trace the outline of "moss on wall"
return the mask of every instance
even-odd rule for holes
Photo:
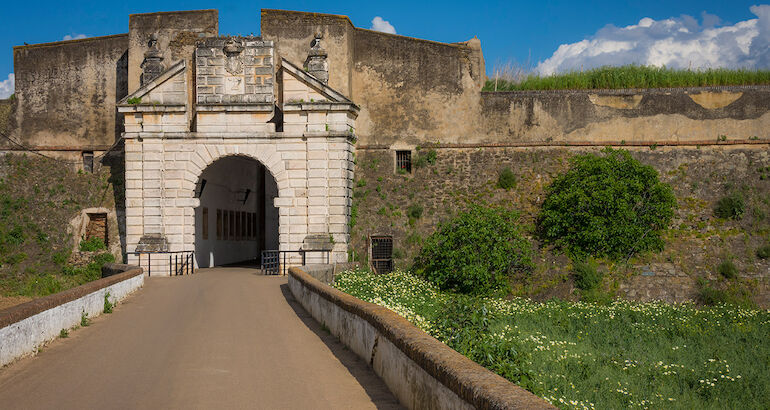
[[[114,259],[112,255],[101,255],[107,251],[80,254],[72,251],[74,245],[80,242],[80,238],[73,238],[68,229],[70,221],[84,209],[96,207],[115,209],[115,192],[122,191],[120,172],[113,176],[109,167],[101,166],[93,173],[76,172],[71,165],[47,158],[26,155],[6,154],[0,157],[0,296],[40,296],[66,289],[100,277],[101,263]],[[110,243],[119,243],[118,230],[116,226],[108,226]]]
[[[659,170],[662,179],[673,187],[678,203],[674,221],[667,234],[665,250],[661,253],[640,255],[622,263],[600,262],[600,270],[606,271],[605,290],[613,294],[639,300],[660,299],[679,302],[699,298],[699,277],[715,287],[745,289],[755,301],[762,305],[770,305],[770,261],[756,258],[756,250],[770,241],[770,154],[764,147],[755,149],[734,147],[672,148],[646,147],[631,150],[633,156]],[[470,203],[484,202],[518,209],[537,250],[537,268],[530,276],[514,278],[514,293],[542,299],[553,297],[577,299],[572,285],[571,262],[561,251],[540,246],[534,234],[535,220],[545,195],[545,189],[554,177],[567,169],[571,155],[602,148],[478,148],[474,149],[438,149],[435,162],[416,167],[411,175],[394,172],[394,153],[388,150],[361,150],[357,151],[354,197],[356,220],[350,235],[356,259],[366,261],[368,235],[394,235],[395,265],[408,268],[419,250],[422,240],[433,231],[436,224]],[[745,198],[745,212],[740,220],[722,220],[713,214],[718,199],[737,191]],[[738,282],[728,282],[717,273],[717,267],[724,259],[732,259],[740,271]],[[508,191],[497,186],[499,172],[509,167],[516,176],[516,186]],[[419,217],[410,216],[409,209],[422,206],[423,211]],[[414,155],[424,155],[425,148]]]

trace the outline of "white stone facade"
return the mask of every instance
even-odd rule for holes
[[[224,98],[239,102],[191,107],[187,104],[159,104],[152,99],[154,87],[163,91],[184,75],[184,62],[177,64],[119,104],[119,111],[125,114],[125,158],[126,240],[129,263],[138,263],[138,256],[133,253],[147,237],[159,241],[166,252],[193,251],[195,247],[195,208],[201,204],[196,195],[196,184],[204,170],[216,160],[230,156],[243,156],[259,161],[274,179],[278,189],[274,202],[279,212],[279,250],[300,250],[307,235],[329,235],[333,240],[332,262],[347,262],[350,212],[352,201],[355,118],[359,109],[343,96],[303,72],[298,76],[296,66],[278,76],[290,82],[292,91],[296,93],[299,81],[320,100],[306,103],[288,102],[280,106],[285,113],[284,132],[276,132],[272,121],[275,102],[242,103],[249,96]],[[168,274],[168,255],[153,255],[152,273],[161,275]],[[235,53],[229,49],[249,49],[236,37],[234,41],[225,39],[230,57]],[[275,101],[282,101],[282,83],[278,83]],[[273,81],[261,71],[261,82]],[[257,42],[263,55],[267,42]],[[217,71],[206,71],[207,82]],[[218,42],[206,41],[205,46],[210,47]],[[206,88],[207,96],[211,95],[213,88]],[[146,266],[148,258],[144,257],[141,265]],[[262,61],[272,62],[272,55]],[[175,93],[181,87],[173,85]],[[296,255],[291,263],[299,262]],[[250,53],[244,53],[248,62]],[[173,102],[187,100],[181,97]]]

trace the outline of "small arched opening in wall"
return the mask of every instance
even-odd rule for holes
[[[252,157],[241,155],[229,155],[217,159],[211,163],[202,171],[195,186],[194,197],[200,201],[194,209],[195,229],[194,244],[197,266],[208,267],[237,264],[259,265],[262,251],[279,249],[279,211],[274,205],[274,199],[279,195],[276,180],[264,164]]]

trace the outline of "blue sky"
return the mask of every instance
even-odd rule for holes
[[[399,34],[445,42],[463,41],[477,35],[481,40],[489,74],[496,65],[508,63],[536,70],[545,74],[606,64],[638,63],[697,68],[721,66],[737,67],[770,68],[770,5],[740,1],[635,1],[624,4],[616,1],[571,1],[483,2],[475,3],[447,1],[439,4],[398,1],[372,3],[357,1],[285,1],[281,2],[151,1],[132,0],[127,2],[38,1],[34,3],[14,2],[3,4],[3,23],[0,27],[0,83],[0,96],[9,89],[8,75],[13,72],[12,46],[62,40],[67,36],[97,36],[127,32],[129,13],[214,8],[219,10],[221,34],[259,34],[260,8],[274,8],[348,15],[357,27],[371,28],[374,17],[381,17],[376,27],[388,29],[386,22]]]

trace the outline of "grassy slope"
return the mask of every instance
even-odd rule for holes
[[[626,302],[616,302],[606,305],[553,301],[541,304],[524,299],[474,299],[441,292],[426,282],[402,272],[381,276],[360,272],[346,272],[337,277],[336,287],[359,298],[388,307],[455,349],[562,408],[764,408],[770,400],[770,383],[766,371],[770,354],[770,312],[723,306],[699,310],[690,305],[669,305],[662,303],[637,304]]]
[[[509,77],[501,76],[497,79],[493,78],[486,82],[483,91],[556,90],[563,89],[613,89],[636,88],[662,88],[739,85],[770,85],[770,70],[739,70],[715,69],[700,71],[679,70],[654,67],[629,65],[618,67],[603,67],[581,72],[571,72],[543,77],[531,74],[517,81]]]
[[[665,250],[659,253],[647,253],[633,257],[626,264],[600,260],[600,270],[605,272],[604,288],[615,296],[643,298],[648,285],[654,290],[670,290],[651,294],[652,299],[666,293],[664,300],[697,298],[698,289],[691,289],[698,278],[708,279],[711,286],[737,296],[748,291],[748,296],[761,306],[770,306],[764,277],[770,260],[757,258],[755,250],[770,243],[770,165],[767,155],[759,150],[684,149],[668,150],[651,147],[631,150],[634,157],[658,170],[662,180],[673,187],[679,205],[673,223],[665,235]],[[521,222],[531,234],[536,252],[536,270],[529,276],[512,278],[513,296],[528,296],[542,301],[550,298],[577,299],[578,294],[572,291],[571,261],[561,251],[535,241],[534,227],[547,187],[555,177],[569,169],[569,159],[577,152],[599,152],[598,148],[578,151],[562,149],[527,150],[469,150],[463,154],[454,154],[448,150],[439,150],[435,164],[417,167],[410,178],[392,174],[392,159],[383,154],[358,152],[356,175],[358,183],[354,189],[354,209],[357,215],[351,236],[359,261],[366,262],[366,242],[371,232],[393,232],[396,267],[410,268],[423,240],[434,231],[436,225],[471,203],[488,203],[522,211]],[[746,200],[745,212],[741,220],[721,219],[714,216],[714,207],[720,198],[734,191],[742,192]],[[739,279],[725,280],[715,269],[724,259],[732,259],[739,268]],[[497,188],[498,172],[507,167],[512,169],[517,181],[515,187],[509,190]],[[422,216],[416,220],[407,216],[407,209],[415,204],[424,208]],[[656,267],[655,277],[641,277],[646,266]],[[669,265],[679,277],[669,276],[661,269]],[[629,290],[639,291],[636,296],[628,295]]]
[[[84,208],[100,206],[114,207],[113,191],[108,180],[109,172],[104,168],[95,173],[77,173],[65,164],[37,156],[8,154],[0,158],[0,296],[42,296],[60,291],[99,278],[101,264],[112,259],[112,255],[91,254],[78,266],[71,265],[71,238],[66,231],[69,221]]]

